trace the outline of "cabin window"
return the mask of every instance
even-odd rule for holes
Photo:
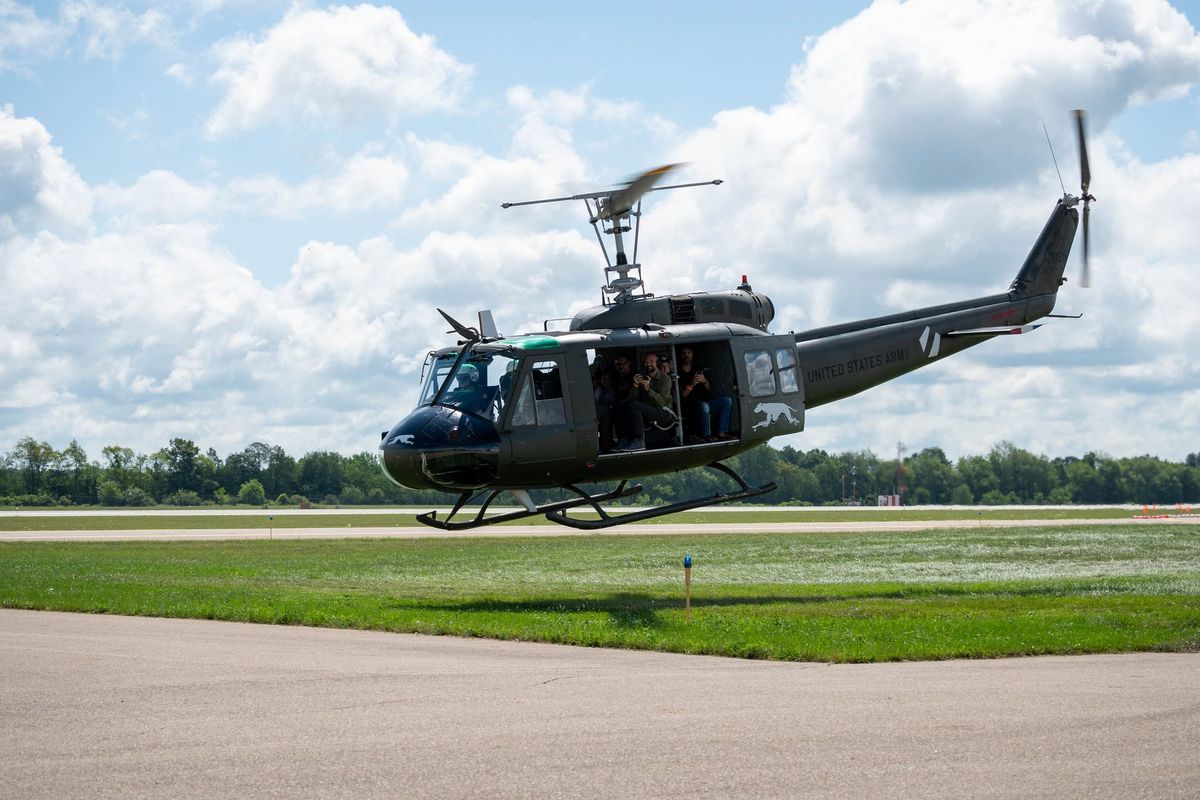
[[[794,348],[786,347],[776,349],[776,361],[778,369],[779,382],[781,391],[786,394],[797,392],[799,388],[796,367]]]
[[[761,397],[776,394],[776,386],[770,353],[765,350],[747,351],[744,356],[751,397]]]
[[[524,378],[515,398],[511,425],[515,427],[536,425],[540,426],[561,425],[566,424],[566,416],[560,364],[557,360],[545,360],[534,363]]]

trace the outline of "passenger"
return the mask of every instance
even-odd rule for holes
[[[610,371],[606,357],[603,352],[597,352],[594,357],[593,361],[590,366],[590,372],[594,387],[598,385],[601,375]]]
[[[695,432],[689,438],[689,443],[695,443],[736,439],[735,435],[728,433],[732,411],[732,397],[714,392],[709,379],[711,371],[695,365],[693,348],[681,347],[679,351],[679,379],[684,418],[693,422]],[[712,430],[712,417],[715,413],[717,417],[717,432],[714,437]]]
[[[665,426],[675,418],[670,410],[672,395],[670,377],[658,370],[657,366],[658,356],[652,352],[644,355],[642,372],[634,377],[634,389],[630,401],[619,409],[627,418],[627,426],[630,432],[629,438],[618,442],[616,450],[633,451],[645,449],[644,428],[647,421]]]
[[[672,372],[672,367],[669,355],[661,353],[658,356],[658,371],[666,375],[669,379],[673,379]]]
[[[614,377],[612,372],[604,371],[599,373],[595,383],[594,394],[599,435],[599,451],[603,454],[611,451],[615,443],[613,413],[613,408],[617,398],[617,393],[614,387]]]
[[[613,359],[612,386],[614,397],[612,408],[612,418],[615,437],[618,443],[628,441],[632,436],[631,422],[628,407],[633,398],[634,386],[630,359],[623,355],[618,355]]]

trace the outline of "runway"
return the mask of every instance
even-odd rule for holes
[[[442,531],[422,525],[383,527],[308,528],[282,528],[271,531],[265,528],[92,530],[0,531],[0,541],[163,541],[281,539],[496,537],[599,535],[744,534],[782,533],[899,532],[935,529],[1087,526],[1136,524],[1143,525],[1189,525],[1200,529],[1200,518],[1135,519],[1131,518],[1096,519],[1042,519],[841,521],[780,523],[722,523],[702,524],[682,522],[620,526],[596,532],[581,531],[554,524],[526,525],[503,525],[456,531]]]
[[[657,798],[662,797],[1193,797],[1200,780],[1200,654],[1148,654],[868,665],[794,664],[355,631],[0,610],[0,797],[256,796]]]

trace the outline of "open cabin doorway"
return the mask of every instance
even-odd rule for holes
[[[694,446],[739,439],[741,431],[735,363],[729,341],[659,344],[652,347],[614,347],[591,349],[587,352],[597,419],[598,453],[602,457],[640,451]],[[635,382],[638,377],[650,379],[650,387],[643,388]]]

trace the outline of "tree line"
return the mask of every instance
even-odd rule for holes
[[[373,453],[363,452],[348,457],[332,451],[312,451],[296,459],[279,447],[257,442],[222,458],[212,447],[202,451],[193,441],[176,437],[155,453],[144,454],[116,444],[102,448],[99,459],[91,458],[75,440],[59,451],[47,442],[24,436],[0,461],[0,506],[87,505],[118,506],[179,505],[343,505],[446,504],[454,501],[453,494],[406,489],[391,482],[382,472]],[[952,504],[1189,504],[1200,500],[1200,452],[1189,454],[1182,463],[1149,456],[1114,458],[1099,453],[1049,458],[1000,441],[985,455],[969,455],[952,462],[939,447],[924,448],[902,461],[882,459],[869,451],[839,453],[761,446],[728,461],[753,485],[776,481],[778,489],[757,499],[761,503],[807,505],[861,502],[874,506],[879,495],[901,494],[905,505]],[[643,478],[646,491],[625,501],[636,504],[670,502],[729,490],[728,480],[706,469]],[[567,497],[562,489],[534,494],[539,501]]]

